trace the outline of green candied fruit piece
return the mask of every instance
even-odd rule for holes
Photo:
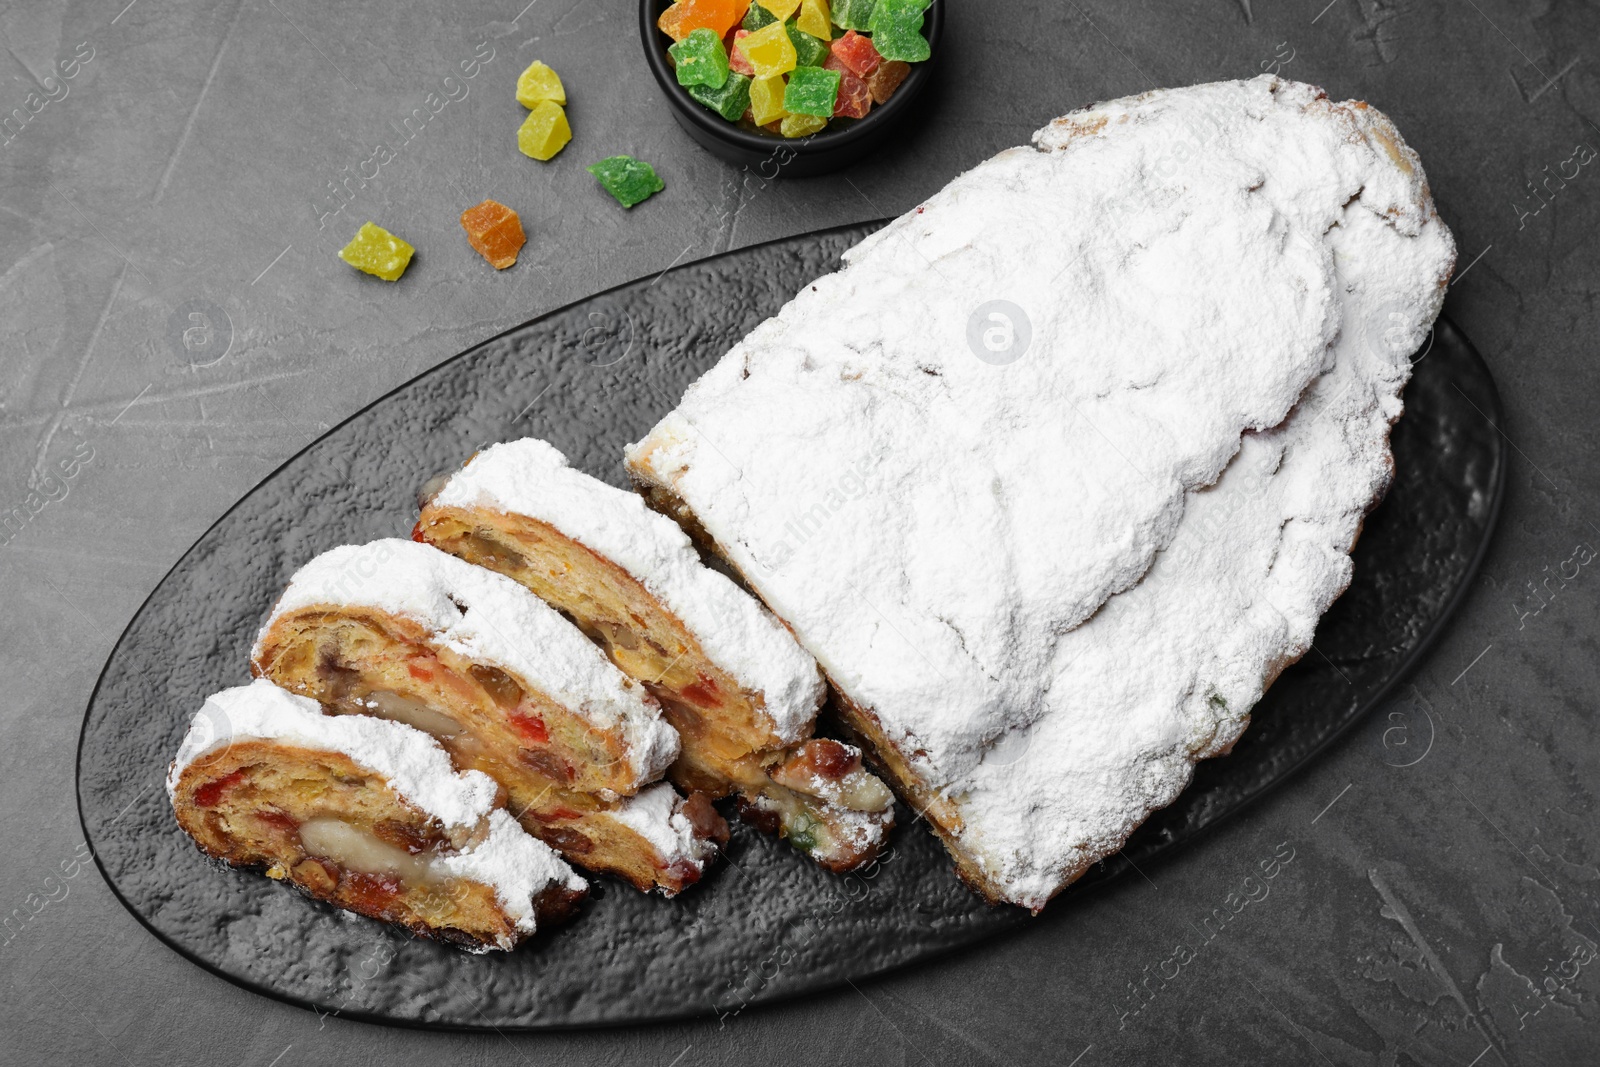
[[[913,63],[926,61],[931,55],[931,47],[922,33],[925,12],[930,0],[877,0],[869,24],[873,44],[883,59]]]
[[[721,89],[727,83],[730,72],[729,58],[724,43],[712,29],[702,27],[694,30],[687,37],[669,47],[668,51],[675,65],[676,78],[679,85],[684,87],[699,86]]]
[[[363,224],[355,236],[339,253],[340,258],[355,268],[389,282],[397,281],[406,270],[415,252],[410,244],[369,221]]]
[[[831,50],[829,44],[799,29],[795,20],[791,20],[785,23],[785,28],[797,54],[797,67],[821,67],[829,57]]]
[[[630,208],[664,190],[665,186],[650,164],[625,155],[618,155],[603,160],[586,168],[598,181],[602,187],[614,197],[626,208]]]
[[[687,87],[688,94],[701,104],[731,122],[737,122],[750,107],[752,78],[735,72],[730,73],[724,85],[719,88],[701,85],[692,85]]]
[[[777,21],[776,16],[759,3],[751,3],[750,7],[741,24],[742,28],[753,33]]]
[[[870,29],[870,19],[877,0],[833,0],[831,11],[831,19],[835,25],[843,29],[864,32]]]
[[[784,109],[793,115],[805,115],[827,119],[834,114],[841,80],[841,72],[813,67],[799,67],[792,73],[784,94]]]

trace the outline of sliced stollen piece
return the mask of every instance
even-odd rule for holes
[[[486,774],[454,771],[447,753],[428,735],[401,724],[365,717],[328,717],[317,704],[260,680],[213,695],[196,715],[169,772],[166,786],[179,824],[207,854],[236,866],[265,868],[268,877],[287,881],[314,898],[474,951],[508,950],[543,925],[569,916],[588,887],[551,848],[523,831],[501,805],[503,792]]]
[[[594,645],[551,608],[513,581],[422,544],[395,539],[331,550],[297,572],[257,638],[252,670],[293,692],[314,698],[334,713],[376,715],[418,727],[438,738],[460,767],[482,770],[508,789],[511,809],[527,829],[585,868],[616,873],[638,886],[675,892],[698,879],[726,828],[706,797],[683,799],[658,779],[678,754],[677,736],[643,686],[619,672]]]
[[[850,870],[875,858],[893,824],[892,794],[860,766],[859,752],[841,744],[809,741],[826,688],[816,663],[777,619],[729,578],[706,567],[681,529],[630,494],[573,469],[556,448],[533,438],[487,448],[430,494],[412,537],[514,579],[573,620],[623,671],[646,685],[680,735],[683,749],[670,774],[680,786],[717,795],[738,792],[750,819],[785,836],[830,869]],[[793,763],[783,785],[771,773]]]
[[[1306,388],[1363,338],[1418,339],[1439,312],[1454,246],[1434,209],[1417,159],[1384,116],[1360,103],[1333,104],[1319,89],[1271,77],[1151,93],[1073,113],[973,171],[845,255],[846,269],[817,281],[706,374],[627,459],[651,502],[705,536],[819,660],[840,696],[846,718],[955,854],[959,871],[991,898],[1038,907],[1187,783],[1190,765],[1228,734],[1221,726],[1172,749],[1174,659],[1257,639],[1199,619],[1198,600],[1167,601],[1168,644],[1131,655],[1127,646],[1076,633],[1096,610],[1109,617],[1178,534],[1186,511],[1247,443],[1280,424]],[[1292,543],[1320,522],[1330,530],[1324,554],[1345,555],[1356,525],[1381,491],[1388,450],[1343,440],[1344,433],[1388,435],[1405,363],[1385,348],[1390,370],[1366,366],[1356,388],[1383,413],[1382,425],[1336,420],[1343,448],[1309,484],[1282,490],[1294,505],[1249,534],[1260,544]],[[1271,656],[1233,664],[1256,683],[1216,694],[1236,719],[1300,647],[1287,638]],[[1294,633],[1335,595],[1319,570],[1290,571],[1285,560],[1269,576],[1296,593]],[[1268,605],[1262,575],[1241,579],[1249,620],[1291,609]],[[1164,694],[1144,719],[1132,712],[1143,684]],[[1240,561],[1217,555],[1193,566],[1236,571]],[[1077,675],[1091,641],[1104,669]],[[1377,319],[1349,320],[1356,291]],[[1110,760],[1065,759],[1079,742]],[[1218,709],[1202,687],[1190,715]]]

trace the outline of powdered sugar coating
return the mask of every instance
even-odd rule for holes
[[[659,777],[678,756],[679,738],[643,687],[619,671],[594,644],[553,609],[512,579],[462,561],[433,547],[406,540],[386,539],[359,546],[345,546],[323,553],[296,573],[258,636],[255,655],[260,656],[267,633],[279,618],[303,609],[321,606],[365,606],[417,621],[432,635],[432,641],[473,661],[506,669],[600,730],[619,732],[626,744],[625,758],[636,788]]]
[[[699,872],[716,855],[716,844],[697,835],[691,821],[677,809],[681,798],[670,784],[662,782],[645,789],[610,814],[614,819],[633,830],[650,843],[665,862],[691,865]]]
[[[762,711],[777,737],[788,744],[808,737],[826,689],[817,665],[776,618],[727,577],[706,567],[682,529],[669,519],[649,509],[636,494],[619,490],[570,467],[565,457],[547,442],[532,438],[495,445],[477,455],[440,490],[431,503],[440,507],[483,507],[540,520],[624,569],[686,627],[710,660],[730,673],[746,691],[761,695]]]
[[[550,884],[581,892],[587,885],[551,848],[524,832],[503,810],[494,807],[499,788],[489,776],[477,771],[456,772],[447,753],[430,735],[403,724],[368,716],[326,716],[315,701],[286,692],[263,678],[250,685],[228,689],[213,695],[195,717],[169,770],[166,783],[169,799],[174,798],[181,773],[198,758],[239,740],[258,739],[340,754],[382,778],[404,802],[440,822],[447,832],[459,828],[474,830],[487,818],[490,832],[480,843],[459,853],[433,859],[442,871],[491,885],[503,909],[522,931],[532,933],[535,925],[534,898]]]
[[[1075,113],[968,174],[846,255],[846,270],[819,280],[726,356],[628,458],[639,477],[670,488],[851,699],[874,715],[921,782],[960,811],[962,849],[978,857],[996,894],[1035,908],[1187,783],[1192,761],[1230,743],[1274,668],[1301,653],[1317,618],[1348,581],[1348,539],[1388,473],[1387,428],[1405,371],[1352,363],[1347,397],[1308,396],[1333,412],[1295,452],[1294,470],[1253,517],[1251,552],[1276,545],[1261,579],[1253,554],[1190,557],[1177,541],[1186,507],[1230,496],[1205,486],[1258,451],[1313,379],[1348,356],[1352,291],[1400,342],[1419,339],[1437,314],[1454,254],[1414,157],[1378,113],[1328,102],[1312,87],[1267,78],[1153,93]],[[1031,321],[1032,344],[1015,363],[994,367],[969,346],[968,316],[991,298],[1019,304]],[[1157,622],[1165,623],[1164,642],[1131,641]],[[1202,678],[1232,710],[1218,714]]]

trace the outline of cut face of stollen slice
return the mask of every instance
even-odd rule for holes
[[[1334,103],[1315,87],[1269,78],[1154,92],[1072,113],[961,178],[845,255],[845,269],[815,282],[724,357],[628,455],[629,470],[652,504],[710,542],[823,665],[848,721],[904,795],[943,837],[964,877],[991,898],[1038,907],[1096,859],[1112,853],[1155,805],[1169,802],[1211,742],[1168,746],[1181,679],[1205,649],[1233,647],[1235,615],[1201,626],[1201,612],[1167,605],[1183,630],[1145,660],[1117,649],[1098,673],[1078,674],[1089,650],[1075,637],[1135,591],[1175,543],[1189,508],[1256,438],[1267,437],[1362,338],[1420,339],[1438,313],[1455,254],[1415,157],[1386,118],[1363,103]],[[1371,448],[1367,418],[1281,516],[1253,533],[1268,544],[1326,524],[1328,553],[1348,553],[1343,530],[1375,503],[1382,486],[1365,472],[1388,468],[1387,425],[1399,414],[1405,352],[1361,370],[1355,388],[1382,416],[1380,446]],[[1273,580],[1296,584],[1294,634],[1331,601],[1327,573],[1277,569]],[[1301,648],[1291,641],[1254,662],[1258,683],[1219,695],[1236,716]],[[1146,682],[1162,693],[1152,719],[1130,714]],[[1349,319],[1356,293],[1379,323]],[[1223,554],[1206,564],[1227,570],[1239,562]]]
[[[678,753],[677,736],[643,687],[621,673],[579,632],[536,597],[506,578],[411,541],[388,540],[326,552],[297,572],[259,635],[252,663],[255,672],[340,714],[367,714],[407,723],[436,736],[460,767],[481,770],[508,789],[511,810],[527,829],[583,867],[619,874],[637,886],[674,893],[697,880],[727,829],[707,798],[684,798],[656,782]]]
[[[893,798],[887,787],[860,768],[859,751],[835,742],[811,742],[815,717],[827,690],[815,662],[776,618],[730,579],[704,565],[688,538],[672,521],[648,509],[639,497],[573,469],[557,449],[535,438],[493,445],[428,492],[414,538],[514,579],[566,615],[623,670],[654,694],[681,737],[682,753],[669,774],[680,786],[717,795],[738,794],[748,819],[787,838],[831,870],[852,870],[876,857],[893,822]],[[814,764],[833,776],[802,775],[797,768]],[[773,772],[793,761],[795,766],[781,783]]]
[[[524,832],[500,804],[504,792],[484,774],[455,772],[445,751],[428,735],[398,723],[365,717],[327,717],[316,703],[262,681],[218,693],[197,713],[168,775],[167,787],[179,824],[208,855],[236,866],[263,868],[269,877],[288,882],[314,898],[472,951],[507,950],[545,925],[569,916],[588,887],[551,848]]]

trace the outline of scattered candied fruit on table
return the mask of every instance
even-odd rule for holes
[[[841,81],[840,71],[811,67],[803,67],[795,70],[790,76],[784,97],[784,108],[792,115],[803,115],[827,119],[833,116]]]
[[[909,63],[897,59],[884,62],[866,79],[875,104],[881,105],[889,99],[910,74],[911,67]]]
[[[704,106],[730,121],[737,122],[751,105],[750,89],[753,79],[741,74],[729,73],[723,86],[716,88],[705,85],[686,86],[689,95]]]
[[[871,75],[881,63],[882,59],[870,38],[850,29],[841,37],[832,43],[831,54],[843,67],[863,79]]]
[[[708,28],[698,28],[667,49],[674,63],[676,79],[680,87],[702,86],[720,90],[729,79],[730,63],[722,38]]]
[[[665,186],[649,163],[624,155],[618,155],[603,160],[586,168],[609,193],[625,208],[630,208],[663,190]]]
[[[340,258],[357,269],[389,282],[397,281],[404,273],[415,252],[414,246],[369,221],[362,225],[355,236],[339,253]]]
[[[750,98],[753,124],[760,126],[765,126],[773,122],[779,121],[788,114],[783,105],[786,86],[784,80],[780,75],[766,78],[755,79],[750,86]]]
[[[531,158],[541,161],[548,161],[561,151],[572,139],[572,132],[563,108],[552,101],[541,101],[534,106],[518,131],[518,144],[521,151]]]
[[[527,241],[518,212],[489,198],[479,204],[463,212],[460,221],[471,246],[497,270],[503,270],[515,264],[521,249]]]
[[[798,28],[793,20],[784,24],[791,43],[796,51],[796,66],[801,67],[821,67],[830,53],[829,44],[812,36]]]
[[[567,102],[564,86],[557,72],[542,62],[534,61],[517,79],[516,100],[525,107],[531,109],[544,100],[564,106]]]
[[[755,71],[755,77],[768,77],[785,74],[796,68],[798,58],[796,50],[783,23],[775,22],[762,29],[751,33],[737,42],[736,47]]]
[[[657,26],[676,41],[681,41],[696,29],[708,28],[721,38],[746,15],[750,0],[679,0],[661,14]]]
[[[822,130],[827,124],[827,119],[822,117],[799,114],[791,114],[782,119],[780,129],[782,136],[786,138],[793,139],[810,136]]]
[[[832,28],[828,0],[801,0],[797,22],[798,27],[806,33],[825,42],[832,39]]]

